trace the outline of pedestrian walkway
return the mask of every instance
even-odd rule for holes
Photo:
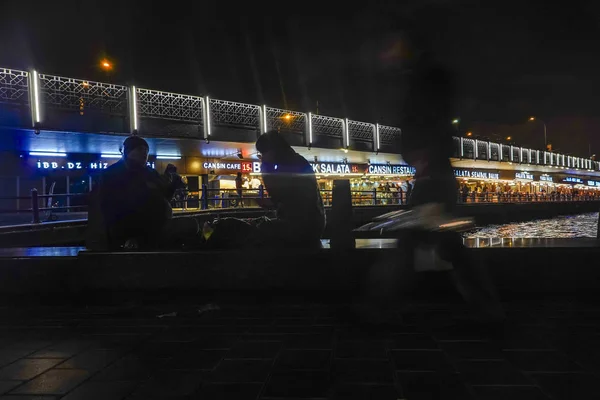
[[[600,398],[600,302],[561,298],[536,301],[513,301],[506,304],[509,320],[503,337],[489,336],[468,323],[462,304],[417,302],[402,313],[396,311],[397,321],[380,329],[360,327],[343,318],[345,306],[338,304],[310,304],[301,301],[273,299],[265,304],[244,300],[215,300],[220,307],[202,307],[208,301],[174,303],[168,305],[72,306],[3,307],[0,311],[0,399],[74,400],[161,399],[376,399],[381,400],[459,399],[564,400]]]

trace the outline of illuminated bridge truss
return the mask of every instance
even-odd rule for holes
[[[307,120],[307,114],[300,112],[268,107],[265,107],[266,111],[266,130],[274,130],[282,132],[289,132],[297,134],[304,134],[306,130]]]
[[[394,144],[394,142],[400,138],[401,132],[400,128],[382,125],[380,125],[379,128],[380,144],[386,145],[390,145]]]
[[[106,113],[125,116],[128,112],[128,88],[125,86],[75,79],[43,74],[39,74],[39,82],[41,102],[54,108],[70,110],[98,110]]]
[[[343,139],[342,138],[343,136],[344,127],[343,129],[344,122],[341,118],[337,118],[333,117],[312,114],[312,125],[313,135],[320,135]]]
[[[0,68],[0,103],[23,105],[29,105],[29,76],[28,72],[3,68]]]
[[[353,141],[373,143],[375,132],[375,125],[373,124],[358,121],[348,120],[348,126],[350,137]]]
[[[79,111],[95,110],[107,115],[132,116],[136,110],[139,117],[189,122],[205,125],[206,110],[210,111],[210,126],[226,126],[256,130],[261,128],[261,118],[265,119],[267,131],[272,129],[306,135],[308,113],[266,107],[264,117],[260,106],[216,99],[207,99],[203,97],[136,88],[136,102],[130,101],[130,88],[126,86],[37,73],[37,93],[33,81],[35,73],[0,67],[0,103],[26,108],[31,111],[35,108],[32,100],[38,97],[40,108]],[[468,138],[454,137],[454,156],[463,158],[571,168],[600,170],[600,163],[586,158],[574,157],[542,150],[536,150]],[[311,114],[312,136],[316,137],[320,135],[341,139],[345,142],[345,119]],[[375,125],[363,122],[347,120],[349,141],[362,142],[373,142],[377,129]],[[400,128],[379,125],[379,147],[396,144],[401,134]],[[174,127],[165,135],[174,137],[190,135],[184,131],[179,131]]]
[[[209,106],[211,117],[210,122],[215,125],[230,126],[244,128],[259,129],[260,125],[260,106],[254,105],[210,98],[209,101]]]
[[[138,115],[142,117],[157,118],[190,122],[198,124],[202,124],[203,120],[203,98],[201,97],[139,88],[136,90],[137,94]]]

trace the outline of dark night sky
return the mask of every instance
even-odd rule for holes
[[[322,3],[274,3],[269,6],[254,2],[241,6],[233,2],[204,2],[60,1],[34,3],[5,0],[0,17],[0,66],[37,69],[47,73],[106,81],[107,77],[96,67],[104,54],[116,63],[110,80],[155,89],[194,94],[208,94],[217,98],[314,112],[318,100],[320,113],[359,120],[397,125],[403,98],[403,81],[398,63],[382,57],[406,27],[417,27],[419,33],[426,36],[436,57],[459,74],[460,90],[456,105],[462,131],[472,130],[475,135],[512,135],[520,143],[541,148],[543,141],[543,127],[526,121],[529,115],[535,115],[547,121],[549,138],[556,149],[587,156],[589,142],[593,152],[600,152],[600,55],[600,5],[596,2],[573,1],[555,5],[545,2],[453,1],[429,0],[409,2],[381,1],[343,2],[338,5]]]

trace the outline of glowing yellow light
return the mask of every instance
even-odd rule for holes
[[[103,69],[107,70],[111,70],[113,67],[113,65],[107,59],[103,59],[100,64]]]
[[[513,137],[509,136],[505,139],[507,140],[511,140],[512,138]]]
[[[529,121],[534,121],[535,120],[535,116],[534,118],[533,116],[529,118]]]
[[[291,115],[290,114],[286,114],[285,117],[286,121],[287,120],[291,119]]]
[[[85,87],[88,87],[89,85],[89,83],[85,81],[81,84]]]
[[[467,132],[467,136],[472,136],[472,132]]]

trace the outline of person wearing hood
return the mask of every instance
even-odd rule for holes
[[[293,149],[277,131],[270,131],[260,136],[256,143],[256,148],[260,155],[262,163],[261,168],[264,185],[277,212],[277,220],[267,224],[261,224],[260,229],[264,236],[267,243],[281,243],[286,246],[320,246],[320,240],[325,227],[325,212],[321,196],[313,169],[306,159],[297,153]]]
[[[106,229],[109,249],[130,248],[151,248],[164,245],[177,238],[198,233],[198,224],[194,219],[186,218],[181,221],[174,220],[170,202],[180,182],[180,178],[171,172],[173,166],[168,166],[165,174],[161,175],[147,165],[149,148],[148,143],[140,136],[130,136],[123,142],[123,158],[104,172],[100,184],[100,208]]]

